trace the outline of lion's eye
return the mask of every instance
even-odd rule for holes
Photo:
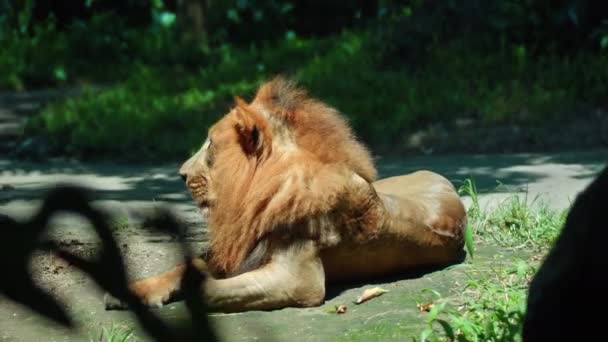
[[[213,163],[214,146],[213,145],[212,140],[209,140],[209,144],[207,150],[205,161],[208,167],[211,167]]]

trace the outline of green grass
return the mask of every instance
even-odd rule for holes
[[[406,132],[439,121],[449,124],[452,120],[462,117],[473,118],[479,126],[506,123],[536,124],[557,120],[604,102],[607,90],[608,68],[603,67],[608,61],[608,56],[583,54],[573,57],[533,56],[515,57],[513,51],[505,48],[488,51],[480,51],[467,47],[466,41],[431,48],[424,60],[415,65],[400,64],[389,67],[384,66],[375,36],[366,31],[344,33],[321,39],[288,39],[263,47],[238,48],[229,46],[218,47],[205,52],[198,63],[152,64],[146,59],[137,59],[127,67],[128,73],[99,92],[94,92],[50,106],[28,123],[27,135],[47,135],[61,152],[84,157],[120,156],[133,159],[154,158],[182,159],[200,146],[210,125],[228,110],[235,94],[250,99],[261,81],[278,73],[293,76],[315,96],[339,109],[350,121],[359,136],[377,151],[386,150],[398,151],[405,144]]]
[[[471,201],[467,209],[473,244],[486,250],[478,257],[469,258],[464,263],[453,266],[450,271],[442,271],[441,275],[430,275],[427,280],[434,286],[417,290],[413,298],[409,293],[398,305],[385,309],[405,311],[419,305],[419,322],[409,314],[407,318],[397,322],[393,314],[384,316],[368,324],[360,324],[346,330],[337,340],[358,341],[396,340],[404,341],[521,341],[521,328],[526,309],[526,303],[529,283],[537,271],[544,256],[557,237],[564,223],[566,210],[551,210],[538,199],[530,200],[525,196],[512,195],[490,207],[483,207],[475,182],[467,178],[459,189],[462,195],[470,197]],[[489,250],[496,254],[487,254]]]
[[[447,340],[468,341],[521,341],[521,325],[524,316],[528,284],[538,267],[523,259],[511,261],[505,265],[493,267],[489,269],[472,271],[466,273],[468,277],[463,289],[459,289],[460,294],[450,295],[443,295],[434,291],[434,298],[427,298],[423,302],[428,304],[432,302],[432,307],[427,316],[427,328],[421,332],[418,341],[443,341]]]
[[[100,332],[97,337],[90,338],[90,342],[126,342],[132,340],[133,336],[134,328],[128,328],[112,324],[109,328],[102,327]]]
[[[467,178],[459,190],[460,194],[467,196],[472,200],[467,213],[471,229],[477,243],[492,243],[500,246],[541,250],[551,246],[554,240],[559,233],[566,219],[567,209],[559,210],[552,209],[538,198],[530,200],[526,193],[512,195],[496,204],[489,210],[481,207],[477,188],[473,180]]]
[[[468,209],[470,224],[473,229],[473,239],[476,244],[486,243],[521,250],[522,257],[509,260],[501,260],[499,255],[486,267],[474,267],[469,271],[465,271],[467,279],[462,286],[452,289],[451,293],[442,293],[432,290],[421,294],[420,303],[433,304],[426,318],[427,326],[416,339],[420,341],[521,341],[521,327],[525,313],[527,294],[529,283],[536,272],[542,257],[546,254],[561,230],[565,219],[566,211],[553,211],[543,204],[534,205],[524,197],[513,195],[490,210],[481,208],[479,197],[474,181],[467,179],[459,190],[471,198],[471,204]],[[469,259],[469,263],[475,265],[475,259]]]
[[[410,327],[407,323],[403,323],[387,324],[382,322],[375,324],[371,324],[368,326],[358,328],[356,327],[335,339],[337,341],[359,341],[363,342],[370,341],[404,341],[407,336],[411,336],[411,334],[415,332],[415,328]]]
[[[114,232],[116,232],[128,229],[130,224],[129,219],[127,216],[119,216],[112,218],[113,219],[109,222],[110,226],[110,229]]]

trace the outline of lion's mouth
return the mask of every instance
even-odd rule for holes
[[[197,205],[201,209],[205,209],[209,208],[210,204],[209,200],[207,198],[206,179],[200,177],[195,180],[187,182],[187,187],[193,199]]]

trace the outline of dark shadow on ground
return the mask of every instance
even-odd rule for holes
[[[137,201],[188,202],[192,199],[178,175],[178,164],[169,164],[161,166],[146,166],[102,163],[86,164],[76,162],[56,161],[50,161],[43,163],[9,160],[0,160],[0,204],[13,200],[30,200],[39,199],[42,191],[55,184],[68,182],[81,184],[93,190],[97,200]]]
[[[344,281],[326,285],[326,300],[331,300],[341,295],[344,291],[365,286],[374,286],[382,284],[388,284],[406,280],[411,280],[421,278],[428,274],[444,270],[449,267],[463,263],[466,259],[467,253],[463,250],[456,260],[447,264],[420,267],[410,270],[402,272],[398,272],[378,277],[367,278],[360,280]]]
[[[423,169],[434,171],[444,175],[458,187],[467,178],[474,179],[480,192],[490,193],[522,190],[527,184],[541,180],[547,175],[542,172],[531,172],[525,169],[530,166],[546,165],[550,166],[556,164],[581,167],[580,173],[573,177],[577,179],[589,179],[594,177],[608,160],[608,150],[599,150],[588,152],[573,152],[557,154],[541,154],[537,153],[523,154],[512,154],[464,155],[427,156],[408,158],[403,160],[392,158],[378,158],[377,163],[379,171],[381,177],[388,177]],[[498,182],[503,183],[503,187],[499,186]]]
[[[179,163],[174,163],[156,166],[120,163],[82,163],[57,160],[41,163],[4,159],[0,159],[0,205],[15,200],[32,200],[39,199],[43,190],[59,182],[75,182],[92,188],[97,200],[136,201],[154,201],[172,203],[191,203],[191,198],[178,175]],[[421,156],[398,159],[376,158],[380,177],[387,177],[411,172],[422,169],[432,170],[446,176],[458,188],[466,178],[474,179],[481,193],[522,191],[528,184],[540,181],[551,173],[554,166],[575,168],[572,177],[578,179],[592,178],[608,160],[608,150],[562,154],[472,155]],[[539,169],[533,166],[544,166]],[[499,182],[505,185],[500,188]]]

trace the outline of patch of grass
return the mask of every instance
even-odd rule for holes
[[[120,216],[113,218],[110,222],[110,229],[115,232],[127,229],[129,226],[129,220],[127,216]]]
[[[402,340],[413,333],[413,328],[406,323],[401,324],[399,323],[391,324],[383,322],[380,322],[375,324],[371,324],[367,326],[350,330],[343,335],[336,338],[337,341],[359,341],[363,342],[370,341],[383,341]]]
[[[411,338],[416,341],[521,341],[521,331],[526,308],[527,295],[530,281],[536,273],[542,259],[557,237],[563,225],[567,212],[550,210],[545,204],[528,201],[527,197],[514,194],[490,208],[485,208],[481,205],[479,192],[473,179],[466,179],[459,190],[461,194],[467,195],[472,199],[467,211],[474,244],[489,244],[517,251],[518,257],[506,257],[498,252],[492,260],[479,261],[470,258],[471,267],[460,267],[465,278],[455,277],[455,286],[449,290],[423,289],[417,301],[420,310],[427,311],[423,323],[427,325],[416,332],[412,332],[412,323],[399,325],[389,322],[383,322],[350,331],[347,337],[351,340],[385,340]]]
[[[126,342],[132,340],[133,336],[134,328],[129,328],[123,327],[112,324],[109,328],[102,327],[100,332],[98,336],[94,338],[90,338],[90,342]]]
[[[474,232],[475,240],[480,243],[493,243],[500,246],[522,248],[533,248],[539,250],[545,249],[552,245],[566,220],[567,209],[559,210],[552,209],[545,203],[537,203],[538,198],[529,201],[527,194],[520,195],[514,194],[499,202],[490,210],[482,208],[479,201],[479,196],[476,185],[472,179],[466,179],[459,189],[460,194],[470,196],[471,204],[467,212],[469,223]]]
[[[608,68],[601,67],[608,62],[608,56],[584,54],[572,57],[532,56],[514,58],[513,51],[507,48],[485,51],[473,49],[463,42],[433,47],[426,58],[415,65],[402,64],[384,67],[375,36],[367,31],[356,31],[323,38],[291,38],[264,46],[240,47],[222,46],[204,52],[198,63],[176,63],[154,64],[144,59],[136,59],[129,66],[125,77],[99,92],[94,92],[50,106],[28,124],[27,135],[48,135],[61,152],[78,156],[97,157],[108,155],[120,155],[135,159],[156,157],[182,159],[201,144],[210,125],[228,110],[235,94],[249,99],[261,81],[280,72],[294,77],[315,96],[337,108],[346,116],[359,136],[376,150],[398,151],[407,138],[404,133],[437,122],[449,123],[457,117],[470,117],[479,125],[516,122],[530,124],[556,120],[574,112],[603,103],[607,90]]]
[[[468,278],[462,288],[455,289],[454,294],[442,294],[432,290],[432,299],[426,293],[420,302],[431,308],[427,317],[427,326],[416,340],[423,341],[521,341],[521,329],[524,317],[529,283],[536,272],[541,258],[553,244],[564,224],[567,211],[554,211],[542,204],[535,206],[524,197],[513,195],[489,210],[481,207],[475,182],[471,179],[466,179],[459,191],[471,197],[471,203],[468,209],[470,224],[474,229],[474,240],[478,243],[490,243],[504,247],[515,248],[525,248],[536,253],[528,258],[515,259],[506,263],[498,259],[485,269],[477,267],[474,271],[464,271]]]
[[[134,67],[140,64],[162,68],[167,65],[184,65],[199,64],[205,60],[204,47],[199,45],[195,46],[182,42],[176,31],[157,27],[138,28],[130,27],[123,19],[110,12],[94,14],[86,23],[76,20],[65,29],[58,29],[56,20],[51,17],[34,25],[29,32],[23,32],[4,26],[0,18],[0,64],[0,89],[22,90],[43,87],[95,84],[112,84],[123,81],[131,75]]]
[[[467,272],[468,278],[464,287],[457,295],[445,297],[433,290],[434,298],[423,299],[426,305],[431,307],[427,319],[428,327],[421,332],[418,340],[423,341],[521,341],[521,327],[525,311],[528,284],[536,271],[536,265],[526,260],[515,260],[510,264],[491,268],[484,271]]]

